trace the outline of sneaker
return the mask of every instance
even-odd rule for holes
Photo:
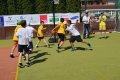
[[[90,47],[88,48],[92,48],[92,45],[90,43],[86,44]]]
[[[36,45],[36,48],[40,47]]]
[[[102,39],[102,37],[99,37],[99,39]]]
[[[12,58],[16,57],[12,54],[10,54],[10,57]]]
[[[21,63],[20,62],[18,66],[21,68],[24,68],[24,65]]]
[[[56,50],[58,53],[60,52],[58,47]]]
[[[74,51],[78,49],[76,48],[72,48],[71,52],[72,51]]]
[[[50,48],[50,44],[48,44],[48,48]]]
[[[71,51],[75,51],[74,47],[73,49],[72,47]]]
[[[26,60],[26,56],[24,56],[23,59]]]
[[[26,65],[28,68],[30,66],[30,62],[27,62]]]

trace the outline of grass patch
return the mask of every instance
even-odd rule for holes
[[[0,40],[0,48],[12,46],[13,42],[13,40]]]

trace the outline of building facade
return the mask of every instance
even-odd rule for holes
[[[82,10],[91,9],[115,9],[116,8],[115,5],[115,1],[117,0],[81,0],[81,8]]]

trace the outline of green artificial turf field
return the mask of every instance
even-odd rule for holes
[[[109,38],[107,39],[98,39],[99,35],[95,35],[93,38],[89,39],[85,39],[85,41],[91,42],[93,46],[93,50],[89,50],[89,47],[84,44],[75,42],[75,46],[76,46],[78,50],[71,52],[71,49],[69,49],[69,43],[68,41],[65,41],[65,43],[63,46],[63,48],[60,53],[58,53],[55,51],[57,44],[51,44],[51,47],[53,48],[42,47],[36,48],[34,49],[34,53],[30,54],[30,59],[32,64],[31,66],[27,68],[27,67],[20,69],[19,67],[18,80],[120,80],[120,40],[120,34],[118,33],[111,33],[113,34],[108,34]],[[36,43],[36,40],[33,42]],[[41,45],[44,45],[42,42]],[[66,48],[67,46],[68,48]],[[24,63],[25,65],[25,62]]]
[[[0,48],[12,46],[13,42],[12,40],[0,40]]]
[[[85,39],[85,41],[90,42],[91,42],[93,46],[93,50],[90,50],[88,46],[82,43],[79,43],[75,42],[75,47],[77,47],[77,50],[72,52],[70,48],[67,46],[70,46],[68,40],[66,40],[60,53],[55,52],[57,44],[52,43],[51,46],[51,48],[43,47],[43,40],[40,45],[42,46],[38,48],[35,48],[33,53],[31,54],[30,55],[31,67],[19,68],[18,75],[18,80],[120,80],[120,39],[120,33],[112,33],[107,35],[110,37],[107,39],[98,39],[99,35],[98,34],[92,35],[94,36],[90,39]],[[34,43],[36,43],[38,39],[34,39]],[[25,61],[22,62],[25,64]]]

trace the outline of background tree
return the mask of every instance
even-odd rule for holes
[[[9,14],[7,15],[14,14],[33,14],[48,13],[52,13],[52,0],[0,0],[0,14],[2,15],[4,15]],[[80,0],[59,0],[59,4],[55,5],[55,12],[63,13],[66,12],[79,12],[80,8]]]
[[[23,14],[28,14],[32,13],[32,5],[31,0],[22,0],[22,4]]]
[[[15,3],[16,7],[15,5],[16,9],[16,14],[23,14],[22,4],[22,0],[15,0],[16,5]]]
[[[7,7],[8,9],[7,4],[7,0],[0,0],[0,15],[4,15],[8,14],[8,10]]]
[[[80,10],[80,0],[66,0],[67,9],[66,7],[67,12],[79,12]]]
[[[51,5],[48,4],[49,0],[36,0],[36,12],[39,13],[48,13],[49,11],[48,5],[49,6]]]
[[[59,0],[59,4],[56,5],[56,12],[61,12],[62,13],[66,12],[66,0]]]

